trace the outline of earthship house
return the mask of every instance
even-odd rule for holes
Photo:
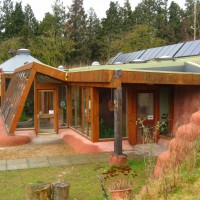
[[[7,134],[14,135],[14,132],[21,129],[19,121],[22,114],[27,112],[25,104],[31,103],[28,109],[32,109],[30,118],[34,122],[31,124],[24,124],[23,129],[32,129],[37,135],[43,132],[56,133],[61,129],[71,128],[84,137],[93,142],[112,140],[115,138],[115,145],[120,145],[120,138],[127,139],[132,146],[142,142],[142,130],[137,122],[142,117],[144,125],[151,127],[155,126],[158,121],[165,123],[165,127],[158,133],[156,142],[160,143],[165,142],[173,136],[173,132],[182,115],[184,115],[184,123],[189,120],[187,116],[195,112],[198,108],[198,100],[200,96],[200,40],[196,40],[172,45],[165,46],[129,53],[119,53],[114,57],[105,65],[97,65],[75,68],[67,70],[55,68],[38,62],[30,62],[26,64],[22,63],[20,68],[15,69],[5,95],[2,99],[3,101],[1,115],[6,126]],[[6,88],[6,78],[2,83]]]

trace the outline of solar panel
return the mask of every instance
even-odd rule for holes
[[[189,48],[190,48],[191,45],[193,41],[188,42],[184,43],[184,44],[181,48],[175,55],[175,57],[182,57],[187,50]]]
[[[151,48],[146,50],[144,54],[140,57],[140,59],[145,60],[149,60],[155,58],[158,53],[162,50],[163,46],[161,47]]]
[[[113,61],[113,63],[118,62],[122,62],[123,58],[124,60],[125,54],[123,53]]]
[[[200,43],[200,40],[196,40],[198,41],[194,41],[190,42],[190,47],[186,50],[182,56],[189,56],[193,55],[197,55],[200,53],[193,54],[195,53],[191,53],[195,50],[193,49],[196,49],[196,46],[197,48]]]
[[[146,50],[142,50],[140,51],[139,51],[131,53],[132,54],[128,57],[127,62],[129,62],[133,61],[137,59],[139,59],[139,58],[145,51]]]
[[[192,52],[191,55],[199,55],[200,53],[200,42],[199,45],[198,44]]]
[[[163,56],[167,56],[174,57],[174,56],[177,52],[183,45],[185,43],[181,43],[177,44],[165,46],[163,48],[157,55],[155,58],[159,58]]]
[[[189,56],[200,55],[200,40],[196,40],[194,41],[190,41],[183,43],[184,42],[181,43],[170,45],[160,47],[152,48],[135,52],[129,53],[124,53],[122,54],[113,61],[113,63],[117,62],[128,63],[135,60],[140,59],[146,61],[154,58],[158,58],[166,56],[171,57],[184,57]]]

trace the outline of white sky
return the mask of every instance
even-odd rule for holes
[[[55,0],[17,0],[15,1],[22,2],[23,7],[28,4],[30,4],[33,11],[37,20],[41,21],[43,18],[45,13],[53,11],[52,10],[51,5],[54,4]],[[88,11],[90,7],[93,7],[98,17],[101,18],[106,16],[106,10],[108,10],[110,2],[110,0],[83,0],[84,7],[86,12]],[[138,5],[141,1],[142,0],[130,0],[131,6],[132,6],[132,10],[134,10],[134,7]],[[72,0],[61,0],[61,2],[63,2],[66,7],[71,5],[72,4]],[[184,7],[185,1],[186,0],[174,0],[173,1],[177,3],[182,7]],[[124,0],[117,0],[121,7],[122,6],[124,5]],[[171,0],[168,0],[170,5]],[[111,0],[114,1],[116,2],[116,0]]]

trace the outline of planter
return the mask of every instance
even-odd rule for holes
[[[126,188],[128,189],[116,190],[109,190],[111,197],[112,200],[131,200],[132,198],[132,188]]]

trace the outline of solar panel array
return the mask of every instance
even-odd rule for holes
[[[148,49],[134,52],[130,53],[123,53],[121,54],[113,60],[112,64],[119,63],[119,62],[124,63],[128,63],[133,62],[137,60],[146,61],[153,59],[157,59],[165,56],[170,57],[176,58],[183,57],[200,55],[200,40],[193,40],[195,41],[190,41],[176,44],[158,47]]]

